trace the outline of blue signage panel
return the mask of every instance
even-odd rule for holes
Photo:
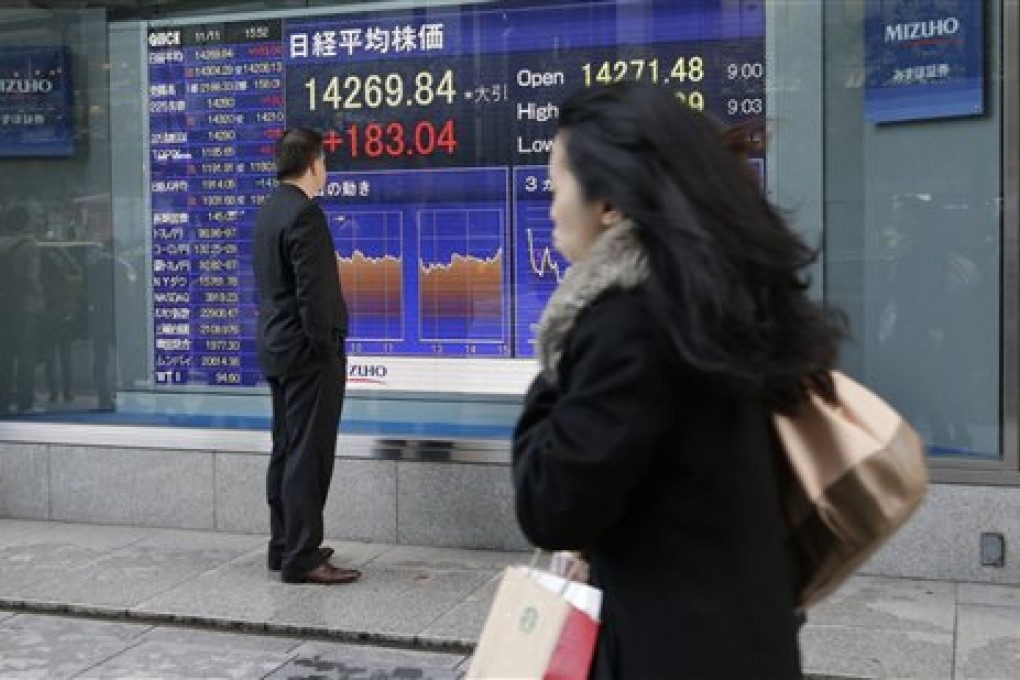
[[[321,203],[329,219],[350,316],[349,349],[353,355],[496,358],[533,357],[534,324],[568,265],[553,248],[547,163],[561,101],[573,91],[626,79],[653,82],[694,108],[708,110],[727,123],[764,123],[764,3],[759,0],[541,2],[537,0],[452,8],[410,9],[152,28],[148,33],[148,90],[155,369],[156,384],[255,385],[260,379],[254,346],[256,316],[250,242],[254,214],[274,185],[273,144],[287,126],[310,126],[323,132],[330,176]]]
[[[0,48],[0,156],[68,156],[74,153],[74,134],[71,77],[69,52],[64,48],[41,47],[37,48]]]
[[[877,123],[978,115],[984,113],[984,0],[868,0],[865,27],[866,74],[865,91],[865,119]]]

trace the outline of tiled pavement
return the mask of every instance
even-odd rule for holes
[[[390,677],[408,680],[453,680],[461,675],[466,656],[459,654],[413,651],[261,635],[230,633],[49,615],[19,614],[0,620],[0,677],[5,679],[52,678],[236,678],[240,679],[343,678],[347,680],[386,680]]]
[[[362,581],[339,587],[285,585],[264,568],[265,537],[223,533],[0,520],[0,677],[298,677],[357,678],[362,671],[409,664],[392,677],[456,677],[479,634],[503,567],[529,559],[527,554],[337,542],[335,564],[363,569]],[[1020,587],[894,579],[859,576],[811,613],[801,636],[805,671],[815,678],[1020,678]]]

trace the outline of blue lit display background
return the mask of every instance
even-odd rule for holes
[[[255,385],[260,379],[254,355],[255,311],[249,240],[255,212],[273,185],[272,142],[286,125],[312,125],[339,141],[328,148],[329,183],[322,201],[341,261],[351,319],[349,347],[353,354],[392,356],[533,357],[533,328],[567,263],[553,250],[545,165],[557,121],[538,112],[605,73],[603,62],[632,64],[623,77],[638,78],[635,62],[641,62],[645,81],[655,73],[658,84],[694,101],[728,123],[764,121],[764,3],[696,2],[610,2],[522,3],[383,13],[377,12],[154,29],[149,35],[150,152],[152,193],[156,383],[161,384]],[[291,52],[295,43],[345,31],[423,29],[425,24],[442,24],[442,45],[383,55],[354,47],[338,56],[305,57]],[[364,135],[369,124],[401,133],[383,139],[400,152],[367,154]],[[446,145],[415,144],[414,131],[424,124],[437,134],[448,122]],[[386,97],[366,100],[366,84],[386,82],[401,84]],[[534,87],[519,80],[519,74],[559,73],[563,75]],[[429,92],[420,97],[418,78],[430,79]]]
[[[340,193],[344,185],[367,188],[366,193],[326,202],[332,232],[343,266],[345,296],[351,316],[350,347],[355,353],[445,356],[510,356],[510,314],[506,236],[508,232],[507,173],[505,169],[440,169],[333,174],[326,193]],[[381,286],[361,286],[359,279],[387,282]],[[450,278],[466,272],[468,278],[452,283]],[[395,292],[389,282],[401,282]],[[401,310],[399,318],[391,310]]]
[[[517,324],[515,352],[519,356],[534,356],[535,329],[547,301],[570,266],[554,248],[552,236],[553,224],[549,214],[549,196],[551,191],[547,168],[543,166],[517,167],[514,172],[515,222],[516,228],[514,282]]]

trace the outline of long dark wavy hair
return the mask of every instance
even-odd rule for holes
[[[805,399],[809,389],[832,401],[835,394],[830,375],[846,327],[842,313],[821,307],[808,297],[806,269],[815,259],[817,253],[807,246],[763,195],[756,176],[746,163],[747,135],[730,133],[709,116],[691,109],[660,88],[633,83],[619,83],[608,87],[583,90],[571,96],[560,108],[559,128],[565,135],[568,162],[587,199],[603,201],[634,221],[652,270],[648,286],[653,311],[662,322],[681,360],[710,379],[754,393],[775,411],[789,412]]]

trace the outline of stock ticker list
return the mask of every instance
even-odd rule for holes
[[[253,386],[260,380],[255,350],[257,312],[250,241],[255,212],[275,185],[273,145],[287,126],[309,126],[323,132],[329,176],[321,201],[341,264],[341,277],[350,315],[349,350],[356,355],[521,358],[534,356],[533,334],[542,310],[569,266],[553,248],[547,163],[561,102],[570,92],[623,80],[645,81],[663,87],[689,106],[711,112],[725,123],[750,123],[747,134],[759,134],[765,112],[764,13],[761,1],[726,4],[706,0],[687,3],[651,2],[619,6],[611,2],[517,4],[511,11],[470,7],[409,13],[379,12],[151,28],[147,37],[155,382],[165,385]]]

